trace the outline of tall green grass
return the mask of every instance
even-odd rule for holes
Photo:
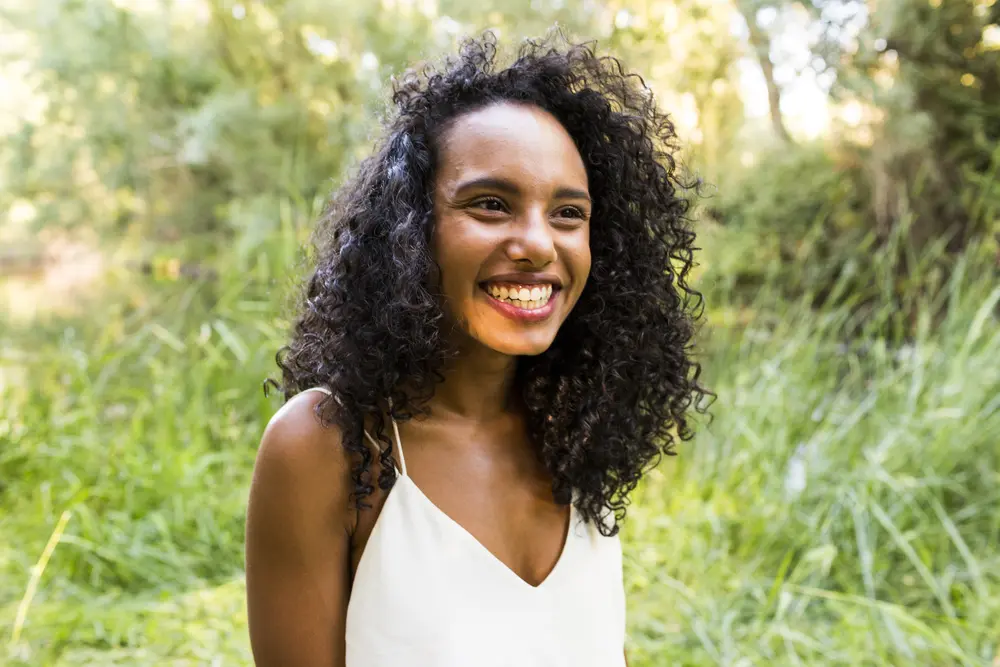
[[[771,304],[744,329],[715,329],[707,365],[720,399],[713,410],[716,420],[675,459],[664,462],[640,490],[626,535],[632,642],[645,664],[800,665],[989,665],[1000,659],[1000,377],[1000,333],[993,315],[1000,288],[963,262],[941,296],[946,300],[944,320],[932,331],[929,304],[923,304],[913,341],[894,350],[869,332],[882,331],[894,312],[874,313],[858,337],[848,342],[843,333],[857,328],[845,312],[810,313],[794,305],[781,309],[769,291],[759,295],[758,304]]]
[[[894,313],[870,313],[862,330],[846,311],[811,312],[801,304],[785,304],[770,289],[760,292],[747,325],[726,326],[727,295],[712,294],[703,360],[711,387],[718,393],[713,422],[650,475],[638,491],[623,533],[629,606],[629,649],[631,665],[991,665],[1000,641],[1000,333],[992,313],[1000,294],[977,261],[960,265],[938,297],[945,316],[933,325],[934,302],[925,304],[908,345],[891,345],[879,337]],[[265,252],[223,269],[217,282],[131,285],[128,298],[93,307],[91,317],[0,334],[0,659],[14,665],[249,665],[242,583],[243,512],[256,443],[279,401],[260,392],[286,327],[282,309],[287,262]],[[43,570],[37,565],[49,543],[55,544]],[[52,538],[64,514],[64,531]],[[25,596],[34,575],[34,597]]]

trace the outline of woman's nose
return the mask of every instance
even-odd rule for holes
[[[556,260],[556,250],[552,227],[545,209],[534,209],[526,212],[522,217],[519,224],[514,227],[514,235],[508,246],[508,256],[514,261],[529,262],[534,266],[545,266]]]

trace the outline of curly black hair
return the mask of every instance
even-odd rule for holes
[[[370,432],[381,445],[379,487],[388,490],[396,479],[383,413],[403,421],[423,412],[450,355],[431,244],[434,221],[432,198],[439,138],[455,117],[499,102],[534,105],[553,115],[572,137],[586,167],[593,204],[591,231],[592,268],[586,287],[549,349],[540,355],[518,357],[514,385],[523,398],[530,437],[552,478],[555,502],[575,503],[580,514],[606,535],[614,535],[625,516],[629,495],[645,472],[672,451],[676,441],[692,438],[689,408],[703,412],[701,399],[714,395],[699,384],[701,365],[693,360],[693,337],[703,310],[703,296],[686,283],[695,248],[684,190],[697,188],[697,182],[681,179],[674,157],[677,147],[674,127],[638,74],[627,73],[619,59],[597,56],[592,43],[555,45],[552,36],[523,42],[508,67],[498,68],[496,37],[490,32],[464,42],[457,54],[419,71],[409,70],[391,87],[394,111],[374,152],[334,196],[317,226],[315,268],[309,278],[290,343],[277,354],[283,381],[274,383],[288,398],[312,386],[326,386],[333,394],[316,408],[324,423],[340,428],[344,445],[353,458],[353,498],[358,509],[372,492],[372,453],[362,440],[366,419],[375,426]]]

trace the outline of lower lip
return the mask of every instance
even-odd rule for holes
[[[498,300],[484,290],[482,290],[491,305],[499,312],[509,318],[524,322],[536,322],[541,321],[549,317],[554,311],[555,301],[558,295],[559,291],[554,291],[547,303],[543,306],[532,309],[526,309],[515,306],[507,302]]]

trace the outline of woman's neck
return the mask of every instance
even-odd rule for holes
[[[432,413],[477,421],[487,421],[508,413],[511,409],[517,361],[516,357],[502,354],[482,346],[476,346],[472,349],[463,349],[442,373],[444,380],[435,386],[434,394],[429,404]]]

